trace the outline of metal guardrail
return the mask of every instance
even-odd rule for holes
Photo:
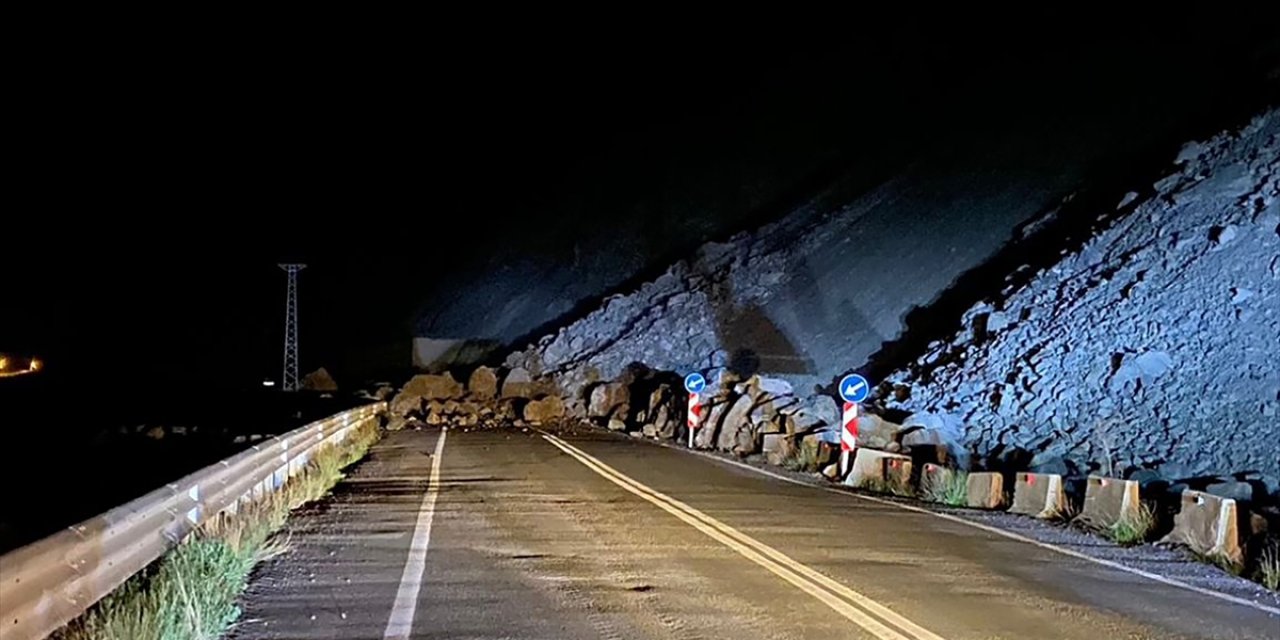
[[[232,457],[209,466],[132,501],[0,557],[0,640],[39,640],[81,614],[129,578],[149,565],[207,520],[276,489],[303,468],[321,445],[343,442],[352,430],[386,410],[382,402],[349,410],[264,441]]]

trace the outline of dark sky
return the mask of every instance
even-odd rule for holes
[[[233,374],[237,380],[277,374],[284,276],[274,265],[285,260],[311,263],[301,277],[305,368],[408,337],[422,306],[439,285],[498,260],[560,260],[573,245],[609,232],[620,218],[636,219],[652,240],[640,259],[660,264],[679,248],[759,223],[817,176],[893,146],[881,133],[889,123],[920,138],[1018,115],[1017,101],[1069,100],[1082,80],[1070,70],[1122,64],[1157,64],[1172,52],[1195,48],[1201,65],[1245,58],[1267,26],[1226,20],[1232,29],[1205,29],[1206,20],[1083,27],[1053,18],[1019,31],[993,25],[977,30],[897,24],[853,25],[844,33],[785,27],[627,36],[605,31],[589,38],[538,31],[494,31],[472,38],[417,37],[361,32],[230,34],[188,42],[186,34],[52,43],[29,57],[9,94],[13,191],[3,215],[0,351],[38,352],[65,369],[193,381]],[[1125,80],[1117,74],[1086,90],[1124,96]]]

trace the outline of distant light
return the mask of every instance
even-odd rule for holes
[[[262,381],[262,385],[265,387],[271,387],[275,386],[275,384],[274,380],[268,380],[270,379]]]
[[[39,359],[33,357],[30,362],[29,369],[31,371],[38,371],[42,365]]]
[[[0,371],[6,369],[8,365],[8,357],[0,357]]]

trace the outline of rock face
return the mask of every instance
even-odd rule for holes
[[[323,367],[305,375],[301,381],[301,385],[303,389],[311,391],[326,392],[333,392],[338,390],[338,386],[332,377],[326,369]]]
[[[463,393],[462,387],[448,372],[439,375],[425,374],[415,376],[402,388],[402,393],[418,396],[429,400],[438,399],[453,399],[461,397]]]
[[[488,367],[481,366],[474,370],[468,380],[467,387],[468,392],[481,399],[491,399],[497,396],[498,384],[498,379],[494,370]]]
[[[1061,258],[1008,272],[1003,290],[971,307],[953,336],[930,343],[911,365],[889,374],[872,397],[871,409],[909,418],[906,425],[867,415],[861,439],[864,444],[903,451],[928,448],[963,466],[1025,468],[1030,464],[1077,473],[1183,465],[1196,477],[1258,470],[1272,492],[1280,487],[1280,269],[1280,112],[1270,111],[1240,130],[1186,147],[1167,177],[1118,197],[1120,208],[1070,209],[1071,215],[1088,218],[1083,235],[1050,254]],[[857,305],[901,303],[924,291],[916,280],[933,276],[909,270],[903,247],[860,246],[856,226],[881,213],[873,199],[833,212],[818,198],[808,210],[725,243],[712,243],[630,294],[610,297],[594,312],[508,357],[506,365],[550,375],[567,395],[603,380],[615,380],[635,362],[668,372],[702,371],[709,379],[696,446],[742,451],[749,435],[819,432],[827,442],[839,427],[839,407],[821,391],[870,354],[832,337],[850,320],[881,317]],[[860,290],[857,303],[826,302],[840,313],[810,314],[849,273],[846,255],[890,256],[879,268],[904,274],[894,286],[881,291]],[[1020,228],[1021,242],[1052,235],[1053,212]],[[616,398],[591,395],[589,412],[617,420]],[[942,206],[937,223],[965,217]],[[887,186],[881,195],[900,205],[903,194]],[[872,343],[895,338],[899,329],[886,327]],[[745,383],[755,371],[768,372],[768,377]],[[795,339],[822,335],[821,344]]]
[[[1102,230],[1051,268],[1013,282],[1002,297],[978,304],[965,315],[961,331],[949,342],[936,344],[911,367],[888,378],[907,394],[888,406],[930,416],[948,438],[984,457],[999,449],[1021,448],[1037,455],[1039,467],[1056,470],[1113,467],[1115,472],[1178,463],[1200,476],[1259,469],[1276,491],[1280,475],[1280,278],[1275,269],[1280,252],[1280,113],[1272,111],[1239,131],[1185,147],[1176,169],[1155,185],[1153,195],[1130,199],[1131,213],[1104,223]]]

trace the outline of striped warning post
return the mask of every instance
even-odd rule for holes
[[[690,392],[687,407],[687,423],[689,438],[688,447],[694,448],[694,431],[698,428],[701,409],[699,402],[699,394]]]
[[[841,439],[840,472],[842,478],[848,474],[851,464],[853,451],[857,445],[857,414],[858,404],[851,402],[845,402],[843,406]]]

